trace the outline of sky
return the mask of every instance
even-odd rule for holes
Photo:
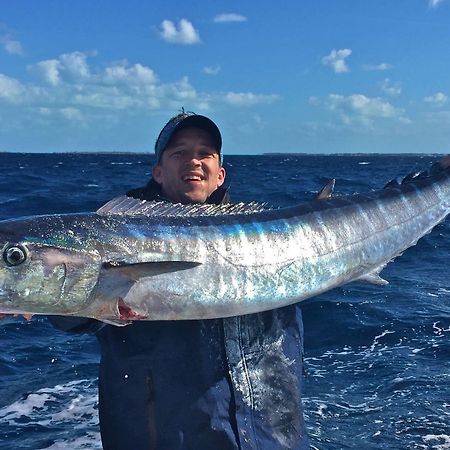
[[[270,152],[337,153],[450,153],[450,0],[321,0],[247,1],[111,0],[0,0],[0,151],[29,152],[110,151],[151,153],[157,136],[163,125],[183,108],[212,118],[222,130],[225,154],[258,154]]]

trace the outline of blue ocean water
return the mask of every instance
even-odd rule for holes
[[[313,446],[321,450],[344,449],[450,449],[450,280],[448,276],[448,255],[450,251],[450,219],[436,228],[384,270],[383,275],[391,283],[384,287],[353,283],[302,303],[305,327],[305,381],[303,398],[307,425]],[[44,317],[34,317],[30,322],[17,317],[0,320],[0,449],[101,449],[96,402],[98,349],[95,336],[67,334],[54,329]],[[36,214],[92,211],[114,196],[124,193],[127,189],[145,184],[153,161],[152,156],[129,154],[4,154],[0,155],[0,219]],[[429,155],[293,155],[274,154],[261,156],[228,156],[225,163],[233,201],[266,201],[274,205],[287,206],[309,199],[331,178],[336,178],[336,193],[347,194],[381,188],[389,179],[429,166],[437,157]]]

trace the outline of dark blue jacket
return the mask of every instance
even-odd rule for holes
[[[302,317],[299,307],[293,305],[262,313],[223,319],[188,321],[162,321],[136,322],[125,327],[101,326],[99,322],[87,319],[55,317],[49,318],[57,327],[69,331],[95,331],[101,347],[101,360],[99,378],[99,411],[101,435],[104,448],[108,450],[150,450],[241,450],[310,449],[305,430],[301,398],[303,339]],[[151,182],[146,188],[130,191],[128,195],[148,199],[159,198],[156,188]],[[224,191],[219,191],[208,201],[220,204],[224,198]]]

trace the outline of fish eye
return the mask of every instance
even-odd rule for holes
[[[16,266],[21,264],[27,259],[27,254],[25,248],[19,245],[10,245],[4,249],[3,254],[3,258],[8,266]]]

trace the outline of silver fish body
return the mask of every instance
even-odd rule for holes
[[[29,217],[0,222],[0,247],[3,257],[0,261],[0,312],[83,316],[120,324],[132,320],[172,320],[216,318],[253,313],[292,304],[355,280],[385,283],[378,275],[382,268],[445,218],[450,211],[450,175],[448,169],[367,194],[322,199],[294,207],[268,210],[254,207],[196,205],[190,206],[145,203],[131,199],[115,200],[95,213]]]

